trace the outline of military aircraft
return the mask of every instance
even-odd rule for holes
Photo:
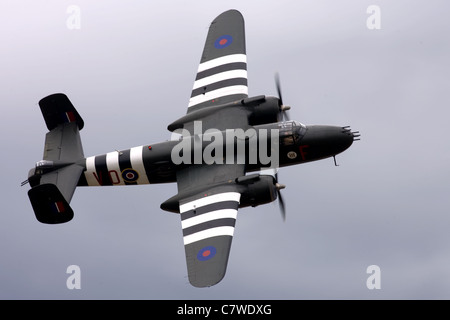
[[[27,192],[37,220],[47,224],[65,223],[73,219],[74,213],[69,204],[77,186],[121,186],[177,182],[178,193],[161,204],[161,209],[180,214],[182,231],[189,281],[194,287],[208,287],[222,281],[226,271],[238,209],[250,206],[254,207],[279,199],[282,216],[285,210],[280,191],[284,186],[278,183],[278,173],[264,174],[263,168],[274,169],[333,157],[347,149],[359,136],[358,132],[352,132],[348,126],[305,125],[296,121],[286,120],[288,107],[283,103],[279,78],[275,77],[278,97],[261,95],[253,97],[248,97],[246,53],[244,19],[239,11],[229,10],[219,15],[210,25],[188,106],[187,114],[167,126],[169,131],[179,133],[178,138],[158,143],[114,151],[85,158],[79,133],[85,122],[64,93],[51,94],[38,102],[49,132],[46,134],[43,158],[30,170],[27,181],[32,188]]]

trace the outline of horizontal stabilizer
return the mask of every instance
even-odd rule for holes
[[[45,141],[43,160],[58,161],[69,163],[73,163],[82,159],[84,159],[84,155],[79,130],[75,123],[66,123],[68,124],[59,125],[46,134]]]
[[[51,224],[69,222],[75,214],[69,204],[85,168],[85,160],[79,131],[83,128],[84,123],[81,117],[65,94],[59,93],[47,96],[38,102],[49,132],[46,133],[43,160],[37,162],[35,168],[29,171],[28,181],[32,189],[27,192],[38,222]]]
[[[84,170],[84,168],[76,164],[72,164],[62,168],[43,174],[40,179],[40,184],[51,184],[56,185],[59,191],[69,203],[72,198],[80,177]]]
[[[40,223],[53,224],[64,223],[69,221],[73,218],[74,214],[72,209],[55,184],[43,184],[33,188],[28,191],[28,195],[37,219]]]
[[[39,101],[39,105],[46,123],[48,130],[50,131],[57,127],[58,125],[66,123],[70,123],[75,122],[80,130],[84,127],[84,122],[79,114],[66,95],[61,93],[58,93],[47,96]]]

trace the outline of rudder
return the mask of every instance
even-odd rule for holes
[[[37,219],[39,222],[49,224],[56,224],[68,222],[73,218],[74,214],[72,209],[69,204],[59,190],[55,184],[43,184],[32,188],[28,191],[28,195]]]
[[[49,131],[53,130],[55,128],[60,124],[69,123],[75,122],[80,130],[84,127],[84,122],[83,120],[71,102],[65,94],[60,93],[56,93],[48,96],[44,98],[39,101],[39,105]]]

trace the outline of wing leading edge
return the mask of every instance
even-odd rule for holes
[[[195,197],[185,201],[180,201],[180,211],[189,281],[194,287],[206,287],[211,286],[221,281],[225,274],[232,241],[240,198],[240,193],[235,191],[223,190],[218,190],[213,195],[208,189],[208,195],[200,194]]]

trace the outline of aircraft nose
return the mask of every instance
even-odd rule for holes
[[[359,140],[359,132],[352,132],[349,126],[345,126],[343,127],[339,126],[317,125],[307,126],[307,132],[301,144],[309,144],[317,147],[317,157],[324,157],[336,155],[344,151],[352,145],[353,141]]]
[[[355,139],[354,133],[351,130],[349,126],[344,126],[346,127],[338,127],[336,128],[336,132],[334,134],[336,141],[337,146],[341,149],[340,153],[350,147]]]
[[[346,126],[342,127],[342,133],[345,135],[347,135],[349,140],[351,139],[351,144],[350,142],[350,146],[353,141],[359,141],[360,139],[360,135],[359,131],[351,131],[350,126]]]

